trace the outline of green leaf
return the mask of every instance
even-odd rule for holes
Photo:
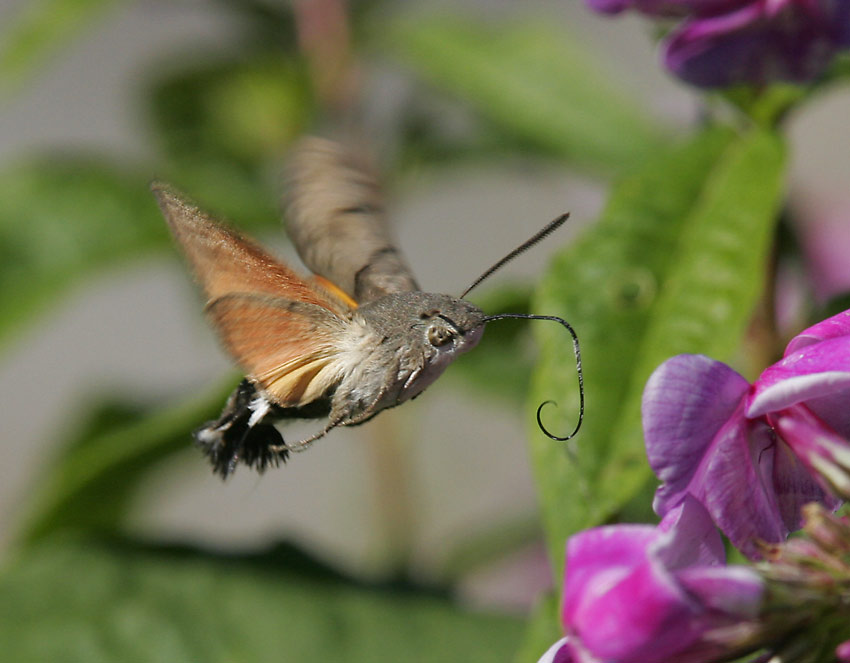
[[[0,95],[20,84],[53,53],[108,10],[118,3],[114,0],[30,0],[25,3],[19,3],[21,8],[8,24],[3,27],[0,51]]]
[[[191,431],[206,421],[216,418],[236,381],[231,378],[206,393],[168,407],[140,407],[134,403],[113,399],[96,407],[76,433],[61,448],[59,456],[36,482],[38,494],[34,500],[35,506],[24,527],[22,538],[28,542],[36,541],[58,530],[113,532],[120,530],[129,504],[142,477],[156,464],[174,454],[191,448]]]
[[[0,345],[8,339],[9,334],[69,287],[99,269],[124,263],[127,258],[167,243],[167,231],[148,189],[146,178],[121,166],[94,159],[53,157],[10,166],[0,174],[0,286]]]
[[[268,555],[224,558],[194,552],[82,541],[78,543],[54,541],[31,549],[0,576],[0,636],[6,660],[35,663],[166,662],[245,663],[339,661],[367,663],[429,661],[468,663],[509,662],[523,632],[521,619],[464,611],[442,595],[405,585],[371,587],[348,581],[289,547],[280,547]]]
[[[479,115],[500,128],[507,137],[530,149],[564,158],[591,168],[614,171],[635,163],[659,146],[663,132],[647,118],[609,76],[602,72],[569,34],[542,22],[512,22],[501,26],[455,17],[416,16],[389,23],[380,23],[374,31],[374,39],[388,54],[405,62],[426,80],[472,106]]]
[[[650,159],[641,171],[623,180],[614,190],[597,226],[557,257],[539,291],[534,309],[563,316],[574,325],[582,342],[587,403],[585,426],[569,448],[542,437],[535,424],[531,433],[533,463],[542,500],[544,524],[557,578],[562,564],[564,540],[575,531],[609,521],[637,496],[628,509],[649,515],[649,494],[654,482],[645,457],[640,419],[640,400],[646,379],[661,362],[677,353],[698,352],[728,361],[735,351],[763,288],[768,252],[783,191],[784,149],[777,136],[757,128],[737,136],[710,130],[678,150]],[[531,396],[533,403],[553,397],[562,407],[542,413],[548,429],[558,432],[571,428],[577,400],[572,346],[555,330],[538,328],[543,349]]]

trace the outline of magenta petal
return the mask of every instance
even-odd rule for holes
[[[616,577],[597,574],[595,581],[587,586],[588,592],[570,625],[588,651],[603,660],[614,660],[624,663],[651,663],[669,660],[669,656],[692,643],[700,634],[691,627],[693,615],[697,608],[681,590],[667,570],[656,560],[650,559]]]
[[[621,525],[596,528],[578,533],[569,539],[567,547],[562,618],[566,631],[579,617],[585,601],[594,599],[599,587],[599,577],[606,578],[605,583],[612,583],[628,573],[630,569],[644,561],[648,544],[658,536],[655,528],[647,525]]]
[[[784,356],[787,356],[807,346],[827,339],[845,336],[850,336],[850,311],[845,311],[820,322],[808,328],[795,336],[788,345],[785,350]],[[850,2],[848,2],[848,7],[850,7]]]
[[[767,368],[755,383],[746,408],[746,415],[751,418],[762,416],[769,412],[786,408],[798,403],[817,399],[818,404],[814,406],[830,425],[840,432],[850,432],[850,409],[845,405],[850,394],[850,336],[837,336],[802,348],[786,356],[779,362]]]
[[[698,640],[702,632],[701,607],[678,585],[667,563],[682,564],[699,561],[705,556],[703,542],[707,531],[716,533],[699,504],[690,500],[665,521],[666,531],[648,526],[621,525],[596,528],[574,535],[568,543],[563,612],[564,628],[591,654],[601,660],[613,660],[619,663],[661,663]]]
[[[573,656],[568,642],[568,638],[565,637],[553,644],[544,654],[537,663],[577,663]]]
[[[586,3],[592,10],[604,13],[615,14],[623,11],[628,8],[633,4],[633,0],[585,0]]]
[[[557,655],[571,654],[568,663],[702,663],[712,656],[725,654],[724,645],[711,639],[716,630],[739,625],[740,619],[748,619],[758,612],[763,590],[758,574],[744,567],[727,567],[717,564],[723,553],[719,537],[704,508],[694,498],[687,496],[680,507],[672,511],[657,528],[635,525],[612,525],[585,531],[574,536],[568,541],[562,617],[567,638],[551,648],[541,663],[555,663]]]
[[[663,484],[654,504],[657,513],[662,516],[680,504],[692,479],[718,431],[733,414],[749,386],[746,380],[726,365],[701,355],[679,355],[663,363],[650,377],[643,394],[642,413],[647,453],[650,465]]]

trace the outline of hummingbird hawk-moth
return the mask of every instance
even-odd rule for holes
[[[284,216],[287,232],[302,260],[314,275],[304,279],[251,240],[212,219],[169,186],[155,182],[151,187],[171,230],[207,297],[205,311],[223,346],[245,373],[245,377],[229,398],[220,417],[203,425],[193,436],[221,477],[227,477],[240,461],[260,471],[287,459],[289,452],[302,450],[335,427],[362,424],[380,412],[418,396],[455,358],[477,346],[487,321],[509,317],[557,320],[572,333],[581,384],[578,343],[573,329],[558,317],[515,314],[489,316],[463,297],[487,276],[562,224],[568,215],[561,216],[482,275],[459,297],[421,292],[400,251],[390,239],[377,180],[355,155],[329,140],[306,137],[294,150],[287,168]],[[285,442],[278,426],[287,419],[326,418],[328,422],[316,434],[297,442]]]

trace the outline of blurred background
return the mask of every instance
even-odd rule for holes
[[[181,543],[230,554],[258,551],[282,540],[356,578],[413,577],[417,582],[452,585],[465,605],[522,615],[552,582],[540,535],[525,439],[536,404],[524,400],[534,354],[530,333],[522,327],[488,328],[489,339],[418,399],[359,428],[337,430],[283,467],[260,476],[242,467],[224,484],[191,445],[190,430],[217,413],[236,377],[203,319],[201,300],[170,241],[146,185],[156,177],[174,182],[205,208],[255,236],[297,265],[277,217],[278,168],[289,143],[304,132],[328,133],[353,124],[384,173],[395,233],[424,289],[457,295],[488,266],[564,210],[573,213],[566,228],[494,276],[470,298],[490,312],[528,310],[530,289],[551,255],[600,213],[608,183],[700,119],[700,107],[688,89],[660,70],[648,26],[636,17],[603,20],[576,1],[505,2],[334,2],[216,1],[0,0],[0,315],[3,458],[0,468],[0,556],[10,564],[25,545],[64,528],[119,532],[136,540]],[[844,226],[850,218],[849,90],[835,89],[812,102],[789,125],[793,151],[791,191],[818,213],[806,222]]]

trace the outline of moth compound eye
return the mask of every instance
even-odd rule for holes
[[[445,326],[441,325],[433,325],[428,330],[428,341],[435,347],[440,347],[450,342],[454,336],[454,332]]]

